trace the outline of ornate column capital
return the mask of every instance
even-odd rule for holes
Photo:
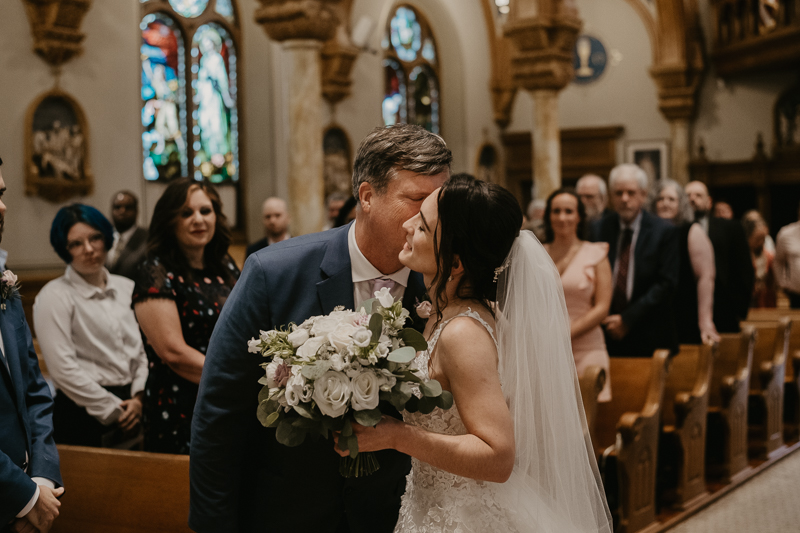
[[[91,6],[92,0],[22,0],[30,23],[34,41],[34,51],[50,65],[56,67],[60,66],[82,52],[81,44],[85,36],[79,29],[84,16]]]
[[[582,23],[575,9],[566,9],[561,0],[539,0],[535,9],[527,6],[531,16],[518,16],[524,11],[523,6],[512,10],[504,27],[504,35],[514,43],[516,49],[511,61],[512,70],[514,81],[520,86],[528,90],[550,90],[561,91],[574,77],[573,58],[573,51]]]
[[[254,17],[256,22],[261,25],[270,38],[279,42],[292,39],[309,39],[321,41],[326,41],[334,37],[339,21],[336,6],[342,0],[258,0],[261,5],[256,11]]]
[[[324,44],[321,51],[322,67],[322,93],[325,99],[331,104],[335,104],[349,96],[352,83],[350,75],[356,59],[360,50],[351,44],[345,44],[333,39]]]
[[[683,65],[655,65],[649,70],[658,88],[659,109],[667,120],[671,121],[679,119],[691,120],[694,116],[697,104],[697,92],[703,72],[696,72],[691,66]]]

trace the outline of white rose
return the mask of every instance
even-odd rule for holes
[[[296,355],[301,359],[307,361],[316,356],[317,352],[326,341],[326,337],[311,337],[301,346],[297,350]]]
[[[294,348],[297,348],[304,344],[309,338],[309,334],[308,330],[301,328],[297,328],[287,336],[287,340],[291,343]]]
[[[375,347],[374,351],[375,355],[379,358],[386,358],[389,354],[389,343],[380,343]]]
[[[346,375],[351,378],[355,377],[361,373],[361,366],[358,362],[354,361],[345,369]]]
[[[343,310],[345,311],[334,311],[327,316],[336,319],[339,323],[343,323],[347,324],[354,325],[359,315],[352,311]]]
[[[338,317],[324,316],[316,320],[311,328],[311,334],[317,337],[323,337],[334,331],[341,322]]]
[[[248,341],[248,352],[251,353],[260,353],[260,349],[259,345],[261,344],[261,339],[252,339]]]
[[[374,295],[378,300],[381,306],[388,309],[393,305],[394,299],[391,294],[388,287],[384,287],[378,291],[375,291]]]
[[[290,378],[286,385],[286,396],[287,402],[290,406],[294,406],[300,403],[305,403],[311,400],[313,392],[313,387],[311,383],[310,385],[300,373]]]
[[[339,353],[333,355],[330,359],[332,369],[338,372],[344,371],[345,364],[344,357]]]
[[[352,388],[350,380],[347,376],[341,373],[333,371],[328,371],[314,383],[315,387],[313,393],[313,398],[323,414],[334,418],[342,416],[346,412],[352,392]]]
[[[270,389],[273,389],[279,387],[275,379],[275,373],[277,369],[284,361],[280,360],[278,361],[274,361],[268,364],[266,368],[266,372],[267,384]]]
[[[362,348],[367,346],[371,343],[372,335],[371,331],[367,328],[362,326],[357,328],[352,334],[353,343],[357,346]]]
[[[373,409],[377,407],[379,400],[380,384],[384,380],[375,373],[371,371],[366,371],[355,377],[352,381],[352,391],[353,396],[352,403],[353,408],[358,411]]]
[[[347,348],[352,342],[351,336],[356,330],[354,325],[347,323],[340,323],[336,329],[328,335],[328,339],[332,346],[339,352],[340,352]]]

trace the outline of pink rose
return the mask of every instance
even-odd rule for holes
[[[430,301],[424,301],[416,305],[416,311],[419,317],[425,319],[430,318],[432,311],[432,305]]]
[[[285,387],[288,381],[291,376],[291,370],[289,366],[284,363],[280,365],[276,368],[273,380],[277,383],[277,387]]]

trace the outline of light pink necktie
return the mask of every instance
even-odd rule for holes
[[[393,279],[376,278],[372,280],[373,287],[371,296],[374,296],[374,293],[381,290],[383,287],[388,288],[390,292],[394,289],[396,283]]]

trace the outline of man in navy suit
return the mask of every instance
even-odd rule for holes
[[[391,449],[378,452],[379,470],[369,477],[345,479],[339,475],[339,460],[332,440],[309,439],[299,447],[289,448],[276,443],[275,430],[262,427],[256,417],[262,356],[248,352],[247,341],[266,330],[331,312],[338,305],[350,309],[384,286],[410,310],[425,289],[421,276],[404,268],[397,257],[408,237],[401,224],[418,213],[422,201],[448,178],[452,155],[441,138],[416,126],[400,125],[373,130],[360,145],[354,166],[353,193],[360,200],[355,222],[345,227],[295,238],[267,247],[248,258],[242,274],[223,309],[210,342],[194,414],[191,447],[191,502],[189,526],[196,531],[214,533],[242,532],[387,533],[394,529],[411,459]]]
[[[609,242],[609,260],[613,267],[613,293],[610,314],[603,322],[608,352],[612,356],[651,357],[655,349],[666,348],[677,354],[678,347],[671,305],[672,295],[677,287],[679,263],[678,232],[673,225],[644,211],[642,207],[646,199],[648,179],[643,170],[634,164],[618,165],[612,170],[609,180],[612,202],[616,212],[608,213],[593,225],[593,241]]]
[[[30,333],[19,297],[9,297],[0,302],[0,391],[0,532],[47,532],[58,515],[60,503],[57,499],[63,492],[57,448],[54,441],[52,419],[53,403],[49,389],[40,372]],[[2,200],[6,187],[0,170],[0,241],[2,236],[6,207]]]

